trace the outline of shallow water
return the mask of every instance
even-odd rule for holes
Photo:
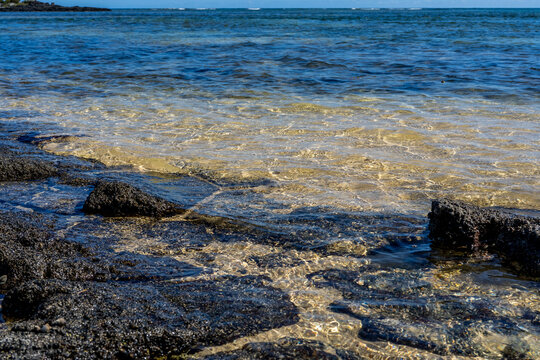
[[[49,151],[97,159],[109,164],[132,164],[141,170],[202,175],[217,181],[272,181],[276,187],[261,189],[263,196],[295,207],[328,205],[349,210],[425,211],[429,199],[447,195],[485,205],[538,208],[539,173],[539,43],[537,10],[383,10],[379,11],[339,10],[271,10],[161,11],[115,11],[110,14],[2,14],[0,25],[0,94],[3,120],[18,117],[41,125],[42,132],[50,131],[84,136],[65,143],[47,145]]]
[[[213,233],[177,217],[149,225],[142,221],[107,222],[102,228],[82,217],[79,210],[87,192],[50,182],[1,187],[1,209],[61,213],[63,232],[86,243],[109,237],[114,251],[171,257],[187,265],[178,278],[209,278],[220,275],[266,275],[273,285],[288,292],[301,313],[301,323],[202,351],[201,356],[235,348],[252,341],[274,341],[286,336],[312,339],[365,356],[433,357],[443,354],[497,358],[513,351],[535,357],[540,353],[539,330],[540,297],[537,283],[515,278],[494,259],[470,259],[431,252],[426,235],[426,218],[431,198],[448,197],[488,206],[540,209],[540,66],[539,10],[217,10],[213,11],[127,10],[101,14],[0,14],[0,121],[4,131],[16,136],[73,135],[42,143],[46,151],[98,160],[108,165],[127,165],[150,176],[125,175],[127,180],[202,214],[225,216],[247,227]],[[99,234],[88,235],[88,227]]]

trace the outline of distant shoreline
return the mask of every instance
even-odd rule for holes
[[[55,3],[48,3],[37,1],[33,1],[29,2],[23,2],[18,4],[0,5],[0,12],[83,12],[106,11],[111,11],[111,9],[106,8],[86,7],[72,6],[74,7],[69,7],[53,4]]]
[[[33,5],[28,5],[28,3],[23,3],[13,6],[0,5],[0,12],[82,12],[101,11],[124,10],[177,10],[181,11],[222,10],[255,10],[252,8],[238,8],[234,7],[216,8],[173,8],[169,7],[155,8],[107,8],[85,7],[76,6],[68,7],[54,4],[35,1],[34,4],[40,4],[39,6]],[[380,8],[307,8],[285,8],[277,7],[275,8],[259,8],[259,10],[334,10],[369,11],[433,11],[456,10],[538,10],[538,7],[480,7],[476,8],[472,7],[468,8],[430,8],[426,7],[422,8],[404,8],[400,7]]]

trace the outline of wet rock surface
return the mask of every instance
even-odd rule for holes
[[[58,213],[56,206],[30,209],[25,204],[26,211],[0,211],[0,295],[2,316],[7,322],[0,325],[0,358],[109,359],[141,359],[175,355],[184,356],[208,346],[220,345],[238,338],[293,324],[298,321],[298,311],[286,293],[271,286],[272,280],[259,276],[213,276],[205,280],[178,280],[188,277],[208,275],[212,273],[169,257],[113,252],[105,248],[121,240],[124,232],[116,230],[99,218],[88,218],[82,221],[89,228],[82,232],[70,232],[78,227],[68,219],[77,212]],[[150,214],[162,214],[168,203],[121,183],[121,190],[128,189]],[[72,236],[80,238],[83,233],[88,244],[94,238],[97,250],[69,240]],[[40,192],[47,191],[47,186],[33,183],[20,188]],[[125,226],[130,229],[141,225],[135,220]],[[103,227],[105,240],[97,230]],[[124,211],[128,205],[120,203]],[[49,187],[59,187],[52,182]]]
[[[36,279],[52,278],[70,280],[98,280],[102,281],[110,279],[115,270],[113,266],[96,258],[90,259],[92,253],[82,245],[54,238],[50,226],[41,217],[24,214],[13,214],[0,212],[0,275],[6,276],[5,284],[0,284],[0,288],[10,288],[24,281]]]
[[[57,175],[58,173],[57,169],[51,164],[44,161],[40,161],[26,158],[17,157],[11,154],[6,155],[4,154],[0,154],[0,181],[26,181],[43,179]]]
[[[529,276],[540,277],[540,217],[522,216],[509,210],[486,208],[481,208],[460,202],[447,200],[438,200],[432,202],[432,208],[429,214],[429,236],[433,241],[433,246],[453,249],[461,247],[469,250],[473,253],[490,252],[497,253],[504,263],[515,269],[518,273]]]
[[[185,310],[188,314],[192,314],[188,327],[199,334],[200,338],[199,342],[201,346],[214,345],[220,345],[239,337],[254,334],[258,332],[293,324],[298,321],[296,306],[291,303],[288,295],[270,286],[271,280],[267,278],[258,276],[245,276],[241,277],[225,276],[206,281],[196,281],[170,285],[161,284],[157,287],[163,296],[171,303]]]
[[[137,359],[188,353],[205,346],[222,344],[239,337],[294,323],[297,319],[297,312],[285,293],[263,284],[266,279],[226,277],[207,281],[198,281],[186,283],[76,282],[53,280],[38,280],[26,282],[8,292],[3,302],[3,314],[10,321],[6,327],[1,328],[0,353],[29,357],[100,359],[105,358],[130,358]],[[23,346],[26,341],[31,341],[33,346]]]
[[[0,133],[0,182],[42,181],[51,178],[58,178],[63,183],[78,186],[87,186],[96,182],[93,172],[105,169],[101,164],[93,162],[89,162],[73,157],[67,157],[60,160],[57,157],[45,154],[41,151],[24,143],[14,143],[11,141],[3,139]]]
[[[131,185],[122,182],[101,180],[96,185],[84,204],[83,211],[89,214],[98,214],[111,217],[143,216],[160,217],[184,213],[185,211],[175,204],[155,196],[150,195]]]

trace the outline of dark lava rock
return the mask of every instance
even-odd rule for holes
[[[352,355],[348,355],[346,352],[342,351],[343,356],[339,356],[329,353],[324,344],[320,342],[302,339],[288,338],[284,338],[275,343],[264,342],[260,343],[248,343],[238,350],[214,354],[203,358],[205,360],[250,360],[283,359],[281,360],[311,359],[315,360],[319,359],[326,360],[353,359]]]
[[[431,351],[437,354],[444,355],[448,355],[446,348],[434,341],[430,341],[424,332],[414,333],[417,328],[412,326],[405,328],[401,328],[400,322],[394,319],[389,319],[385,318],[379,319],[373,319],[366,317],[359,317],[362,321],[362,327],[358,334],[360,338],[370,341],[386,341],[421,349]]]
[[[62,173],[59,177],[59,183],[65,185],[67,185],[75,187],[83,187],[90,186],[94,184],[95,184],[95,180],[94,180],[90,178],[79,176],[74,176],[66,173]]]
[[[11,290],[5,297],[3,303],[5,317],[9,320],[8,326],[0,327],[0,356],[10,356],[15,358],[96,359],[108,358],[144,359],[193,353],[205,346],[223,344],[243,336],[248,336],[298,321],[297,311],[285,293],[264,284],[267,280],[260,277],[249,277],[239,278],[230,276],[209,281],[196,281],[177,284],[173,283],[77,282],[46,280],[27,282]],[[49,332],[40,332],[45,324],[49,324]],[[63,317],[61,327],[56,323]]]
[[[58,173],[55,167],[46,162],[13,156],[6,156],[2,155],[0,158],[0,181],[25,181],[42,179],[54,176]]]
[[[263,329],[267,330],[296,323],[298,319],[296,307],[291,303],[288,295],[265,284],[269,279],[264,277],[248,276],[243,277],[226,276],[210,281],[193,281],[170,286],[159,287],[163,295],[172,303],[193,314],[199,314],[192,320],[196,326],[195,332],[210,326],[212,332],[207,335],[202,335],[204,345],[218,345],[223,344],[233,339],[256,333]]]
[[[93,261],[88,258],[92,253],[79,244],[56,239],[53,239],[50,230],[37,216],[5,213],[0,213],[0,276],[6,276],[6,281],[0,284],[0,288],[10,288],[27,280],[49,278],[76,280],[105,280],[111,278],[111,273],[114,269],[102,261]]]
[[[452,249],[464,247],[473,252],[482,251],[494,252],[499,255],[503,262],[516,270],[523,275],[540,277],[540,218],[518,215],[509,210],[486,208],[482,208],[456,201],[444,200],[437,200],[432,202],[432,209],[429,215],[429,236],[433,241],[433,246]]]
[[[90,194],[84,204],[83,211],[89,214],[98,214],[111,217],[144,216],[159,217],[183,213],[186,210],[180,209],[178,205],[160,198],[150,195],[131,185],[122,182],[101,180],[96,185],[94,189]]]
[[[0,7],[0,12],[56,12],[60,11],[79,12],[107,11],[110,11],[110,9],[103,8],[87,7],[82,7],[76,6],[72,7],[68,7],[57,5],[53,3],[47,3],[36,1],[28,1],[12,6],[5,5]]]
[[[151,286],[132,284],[81,282],[72,282],[53,280],[25,282],[11,291],[4,297],[3,308],[4,315],[9,321],[9,327],[0,328],[0,356],[9,356],[13,358],[82,359],[137,359],[152,358],[170,352],[178,353],[192,342],[194,334],[184,329],[186,324],[183,320],[185,312],[172,306]],[[59,318],[65,318],[65,323],[62,327],[56,326],[46,333],[38,331],[46,324],[50,324]],[[180,330],[176,331],[170,324],[174,318]]]

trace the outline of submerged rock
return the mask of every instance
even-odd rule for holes
[[[39,180],[58,175],[58,173],[56,168],[50,164],[44,161],[39,161],[21,157],[0,155],[0,181],[20,181]]]
[[[101,180],[97,184],[86,200],[83,207],[83,211],[89,214],[99,214],[104,216],[115,217],[142,216],[159,217],[184,213],[185,211],[176,204],[146,193],[131,185],[122,182]]]
[[[359,359],[351,354],[341,350],[331,349],[338,353],[335,355],[328,352],[328,346],[320,342],[311,340],[290,338],[284,338],[274,343],[267,342],[253,343],[249,343],[245,345],[240,349],[228,352],[223,352],[204,357],[203,360],[226,360],[277,359],[287,360],[306,359],[336,360],[343,359]]]
[[[30,144],[35,145],[42,148],[44,144],[51,143],[51,142],[58,143],[66,143],[74,140],[75,139],[80,138],[80,136],[66,135],[60,135],[42,136],[38,133],[28,133],[18,137],[17,140],[21,142]]]
[[[443,275],[434,269],[422,268],[414,270],[397,268],[392,265],[387,267],[368,265],[362,272],[336,269],[318,271],[307,276],[315,287],[336,289],[344,297],[329,304],[329,310],[337,313],[346,314],[361,321],[361,328],[358,333],[358,337],[366,341],[385,342],[422,350],[444,356],[475,356],[483,358],[502,358],[503,347],[494,346],[492,339],[496,339],[496,345],[503,343],[511,344],[520,358],[538,358],[538,349],[534,349],[535,337],[539,330],[538,315],[532,302],[517,303],[516,299],[528,292],[505,299],[508,293],[490,284],[485,287],[491,292],[491,296],[481,296],[482,292],[476,284],[471,284],[470,277],[466,276],[462,279],[454,278],[439,281],[435,275]]]
[[[432,209],[429,215],[429,236],[433,241],[433,245],[437,247],[454,249],[460,247],[464,247],[471,251],[485,251],[497,253],[503,262],[517,270],[520,274],[535,277],[540,277],[540,218],[519,215],[509,210],[482,208],[456,201],[444,200],[437,200],[432,202]]]
[[[262,276],[246,276],[242,277],[230,276],[222,276],[209,281],[199,280],[177,284],[157,286],[163,296],[171,303],[196,316],[190,318],[191,323],[188,327],[197,333],[200,338],[200,342],[205,345],[218,345],[226,343],[236,338],[254,334],[260,331],[295,324],[298,320],[298,311],[287,294],[266,284],[271,282],[269,278]]]

